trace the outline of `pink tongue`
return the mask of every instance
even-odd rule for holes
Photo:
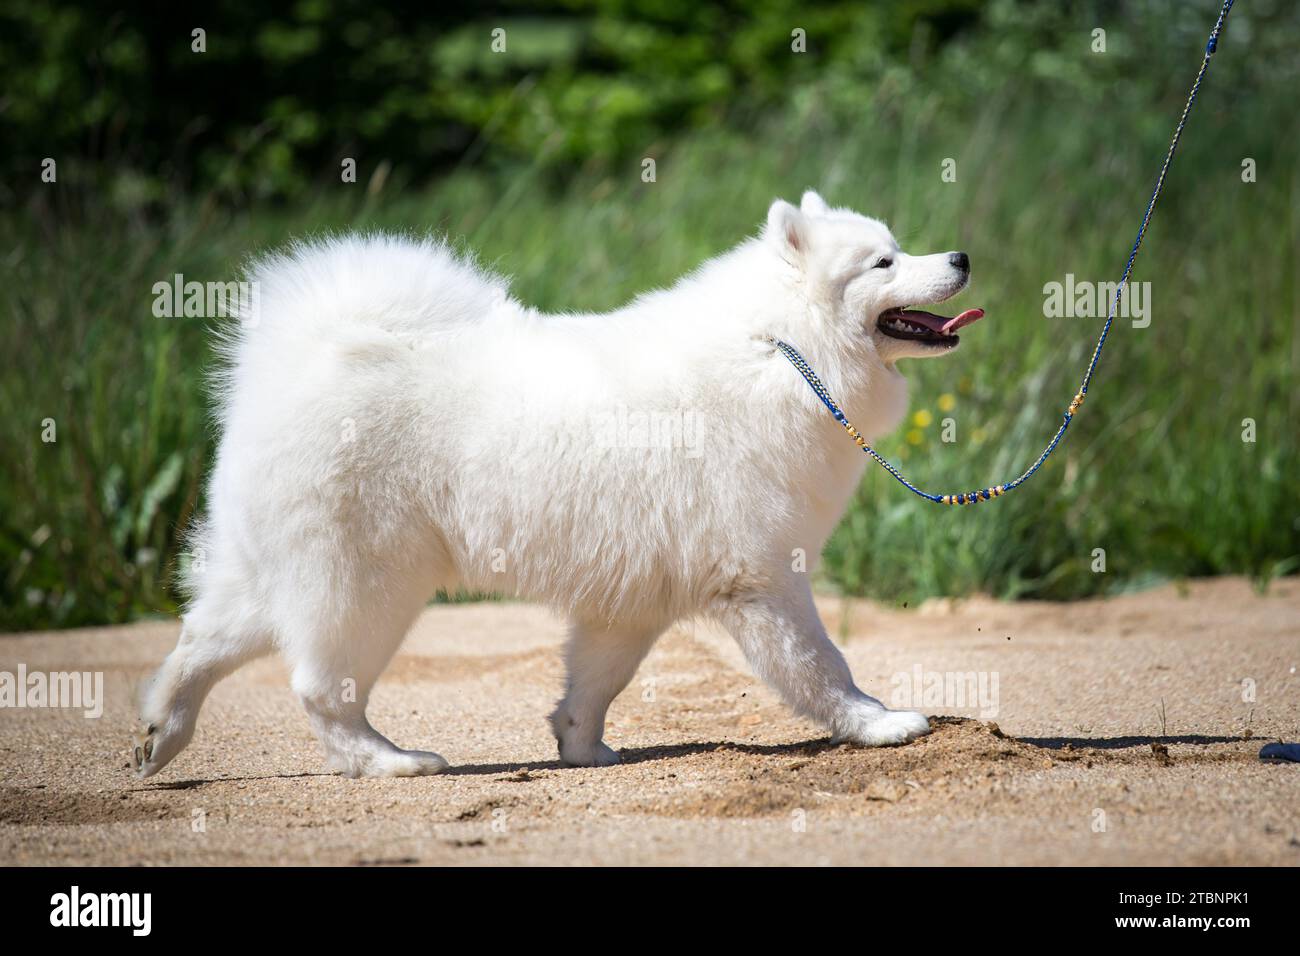
[[[985,312],[981,309],[976,308],[966,310],[954,317],[950,318],[919,310],[903,310],[902,315],[910,321],[918,323],[935,332],[949,334],[982,318]]]
[[[984,311],[979,308],[965,310],[950,320],[943,326],[942,331],[946,333],[952,332],[967,325],[971,324],[983,317]]]

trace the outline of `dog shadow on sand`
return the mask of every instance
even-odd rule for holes
[[[1108,737],[1010,737],[991,725],[967,719],[940,716],[933,718],[935,734],[901,747],[879,748],[864,753],[907,752],[932,745],[950,735],[997,739],[1009,744],[1049,751],[1119,751],[1163,745],[1206,746],[1244,742],[1243,736],[1198,735],[1132,735]],[[822,737],[798,742],[765,744],[717,740],[643,747],[625,747],[620,750],[621,766],[678,760],[709,753],[721,753],[766,758],[811,758],[825,753],[856,748]],[[557,759],[552,760],[452,765],[439,776],[488,776],[513,774],[525,779],[528,773],[569,769]],[[144,792],[160,790],[186,790],[212,783],[299,779],[336,776],[322,771],[223,777],[149,783],[134,789]]]

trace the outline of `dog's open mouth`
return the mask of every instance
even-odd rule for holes
[[[947,347],[955,346],[960,341],[957,330],[982,318],[984,314],[982,308],[968,309],[953,317],[941,316],[927,311],[904,307],[888,309],[878,317],[877,326],[881,332],[893,338]]]

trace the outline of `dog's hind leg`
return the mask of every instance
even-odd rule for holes
[[[301,699],[314,730],[325,751],[329,768],[348,777],[414,776],[440,773],[449,763],[438,753],[402,750],[371,726],[365,713],[371,689],[397,649],[424,602],[423,588],[408,587],[404,596],[393,592],[398,583],[389,581],[389,588],[376,584],[352,589],[351,599],[335,604],[348,609],[336,620],[321,614],[296,626],[285,642],[285,653],[292,669],[292,687]]]
[[[627,685],[662,630],[658,625],[595,626],[574,621],[566,649],[567,681],[566,695],[549,719],[558,742],[561,762],[573,766],[606,766],[618,764],[619,754],[602,742],[606,711],[613,700]]]
[[[825,632],[806,581],[787,580],[771,591],[734,596],[715,611],[737,641],[756,674],[777,690],[795,712],[813,719],[831,730],[835,739],[871,746],[899,744],[929,733],[929,723],[921,713],[891,710],[856,687],[846,661]]]
[[[141,704],[142,728],[136,733],[133,749],[133,765],[142,777],[151,776],[173,759],[191,740],[200,709],[208,693],[217,682],[247,661],[271,651],[272,643],[269,631],[209,611],[210,604],[200,603],[186,615],[177,645],[161,666],[145,692]]]
[[[355,691],[349,689],[346,677],[336,683],[331,677],[318,684],[321,675],[312,672],[310,668],[295,668],[294,682],[315,732],[327,754],[327,764],[330,769],[349,777],[417,776],[441,773],[449,764],[440,754],[424,751],[402,750],[371,726],[365,714],[366,704],[370,688],[358,680]]]

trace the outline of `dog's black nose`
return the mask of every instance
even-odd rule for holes
[[[968,255],[964,252],[954,252],[949,255],[950,264],[963,273],[969,273],[970,269],[970,261]]]

